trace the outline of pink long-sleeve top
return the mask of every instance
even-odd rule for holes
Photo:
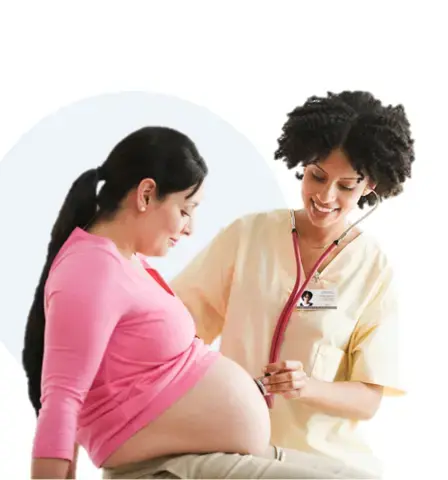
[[[130,262],[121,256],[113,243],[108,239],[96,236],[77,228],[73,232],[54,261],[45,288],[45,312],[46,318],[45,341],[42,381],[42,407],[39,413],[33,449],[33,458],[58,458],[72,460],[75,442],[83,446],[97,467],[126,440],[158,416],[197,383],[219,354],[210,350],[196,335],[194,322],[186,308],[155,271],[147,266],[147,279]]]

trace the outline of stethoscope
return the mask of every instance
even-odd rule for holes
[[[373,208],[359,219],[348,227],[337,239],[330,244],[315,264],[302,286],[300,286],[301,278],[301,261],[300,250],[298,244],[299,238],[295,222],[295,216],[294,211],[290,211],[291,217],[292,231],[291,231],[296,262],[297,271],[295,284],[291,294],[283,309],[277,322],[276,328],[273,335],[269,358],[269,363],[274,363],[278,361],[280,349],[284,339],[284,335],[292,313],[299,299],[325,259],[338,247],[340,243],[352,229],[375,211],[379,205],[379,197],[377,193],[373,191],[376,198]],[[265,398],[269,408],[273,408],[273,395],[266,393]],[[264,389],[259,382],[258,383],[260,388]]]

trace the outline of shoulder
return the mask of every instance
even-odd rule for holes
[[[235,253],[236,251],[243,252],[250,248],[255,242],[259,245],[276,235],[281,230],[290,228],[290,223],[289,210],[284,209],[280,210],[265,211],[250,213],[236,218],[222,227],[213,238],[210,245],[221,252],[226,251]]]
[[[250,213],[243,216],[239,217],[228,225],[225,229],[243,236],[248,236],[265,231],[271,231],[286,224],[289,225],[290,219],[289,209],[277,209],[273,210]]]
[[[396,288],[396,282],[395,267],[392,259],[386,247],[375,237],[369,233],[363,232],[359,238],[359,243],[356,250],[358,255],[357,262],[360,266],[356,276],[363,282],[367,298],[375,298],[378,294],[388,292],[394,293]],[[369,296],[366,292],[370,292]]]
[[[123,271],[123,261],[118,253],[108,241],[100,241],[86,237],[82,238],[71,236],[56,257],[51,267],[46,284],[46,288],[59,289],[65,287],[69,287],[72,291],[87,288],[96,288],[100,285],[104,286],[117,281]]]
[[[393,265],[389,253],[383,244],[373,235],[367,232],[361,232],[359,239],[359,245],[357,249],[358,254],[362,256],[364,262],[368,262],[372,268],[379,272],[383,272],[386,270],[393,270]]]

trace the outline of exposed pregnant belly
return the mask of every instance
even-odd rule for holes
[[[119,448],[105,463],[103,467],[112,467],[174,453],[189,453],[222,451],[226,452],[249,453],[256,455],[265,453],[270,441],[270,421],[268,408],[264,399],[250,375],[240,366],[222,355],[210,368],[206,374],[193,389],[180,399],[161,416],[138,432]]]

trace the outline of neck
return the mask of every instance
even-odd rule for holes
[[[110,239],[114,243],[121,254],[127,259],[131,259],[135,252],[135,247],[123,233],[128,229],[124,225],[125,219],[118,219],[118,221],[100,221],[92,226],[89,230],[91,234],[97,235],[103,237]]]
[[[299,235],[309,244],[315,246],[322,246],[330,244],[340,236],[348,227],[347,222],[343,219],[340,221],[327,227],[319,227],[312,224],[305,210],[295,211],[296,224]]]

